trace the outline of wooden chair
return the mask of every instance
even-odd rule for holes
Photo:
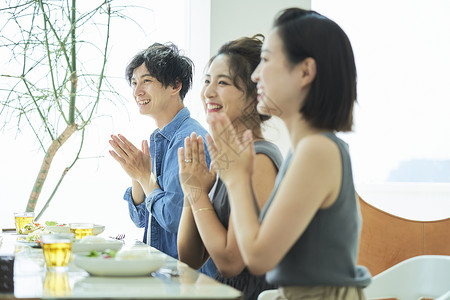
[[[434,221],[418,221],[406,219],[390,214],[375,207],[369,204],[359,197],[360,208],[362,217],[362,228],[358,259],[358,264],[367,267],[373,276],[411,257],[422,255],[450,255],[450,218]]]

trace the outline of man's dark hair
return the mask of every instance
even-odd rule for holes
[[[314,11],[308,11],[297,8],[285,9],[276,19],[274,25],[282,41],[285,53],[290,63],[294,66],[310,56],[316,63],[316,77],[312,83],[311,88],[300,110],[302,116],[316,128],[340,131],[351,131],[353,122],[353,107],[356,100],[356,68],[351,44],[346,34],[336,23]]]
[[[126,79],[130,85],[134,70],[144,64],[152,77],[156,78],[166,88],[169,86],[176,87],[178,83],[181,83],[182,87],[180,91],[180,97],[182,101],[192,85],[193,71],[194,66],[192,60],[181,54],[177,46],[172,43],[161,44],[159,43],[154,43],[146,49],[135,55],[126,68]]]

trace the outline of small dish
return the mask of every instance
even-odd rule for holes
[[[129,259],[125,259],[94,257],[87,257],[88,253],[79,253],[74,255],[74,263],[79,267],[83,269],[92,275],[97,276],[145,276],[161,268],[165,263],[165,255],[158,253],[151,253],[145,257]]]

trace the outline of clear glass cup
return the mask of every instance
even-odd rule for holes
[[[72,248],[73,234],[67,233],[56,233],[52,234],[45,234],[41,236],[42,247],[43,249],[45,260],[47,266],[47,270],[56,271],[66,271],[72,252]]]
[[[75,236],[75,240],[79,240],[85,237],[86,236],[92,236],[93,234],[94,223],[70,223],[69,226],[71,234],[72,232]]]
[[[23,234],[22,229],[26,224],[31,223],[34,221],[35,212],[16,212],[14,213],[15,221],[16,233],[19,234]]]

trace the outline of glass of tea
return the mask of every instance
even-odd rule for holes
[[[66,271],[70,259],[72,247],[73,234],[67,233],[55,233],[53,234],[45,234],[41,236],[42,246],[46,264],[48,270]]]
[[[31,223],[34,221],[34,216],[35,216],[34,212],[14,212],[15,220],[16,234],[23,234],[22,229],[26,224]]]
[[[70,223],[69,226],[71,234],[72,232],[75,236],[75,240],[79,240],[85,237],[86,236],[92,236],[93,234],[94,223]]]

